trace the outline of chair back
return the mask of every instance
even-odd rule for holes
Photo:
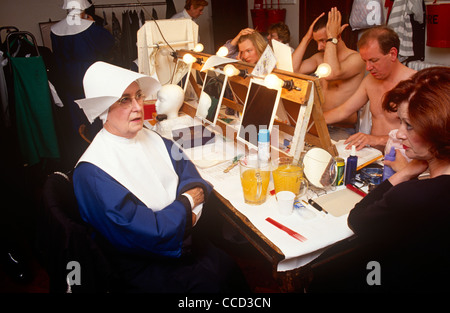
[[[62,293],[69,292],[77,293],[86,292],[105,292],[110,291],[113,274],[111,266],[102,250],[92,236],[94,230],[82,220],[78,208],[72,184],[71,175],[56,172],[48,176],[43,188],[43,211],[38,220],[38,246],[48,272],[50,283],[50,292]]]

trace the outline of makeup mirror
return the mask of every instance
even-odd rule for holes
[[[312,185],[318,188],[328,188],[332,186],[336,178],[336,164],[335,160],[330,153],[323,149],[319,148],[312,148],[305,154],[303,160],[304,170],[304,174]]]
[[[258,145],[257,138],[260,129],[268,129],[271,133],[281,94],[281,87],[275,88],[269,88],[264,81],[253,79],[251,79],[249,85],[238,132],[237,139],[247,145],[247,146],[256,150]]]
[[[227,77],[222,71],[215,69],[217,70],[207,70],[201,94],[199,99],[198,104],[197,110],[195,116],[199,118],[203,121],[214,126],[216,123],[220,109],[223,97],[227,84]]]

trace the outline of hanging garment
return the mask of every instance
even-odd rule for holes
[[[166,19],[170,19],[173,15],[177,13],[176,10],[173,0],[166,0]]]
[[[154,20],[158,20],[158,16],[156,11],[153,7],[152,12],[152,19]]]
[[[400,39],[400,43],[399,56],[404,57],[409,57],[414,55],[413,40],[413,30],[410,18],[411,14],[416,22],[423,24],[423,7],[422,0],[398,0],[394,2],[389,18],[388,25],[398,34]]]
[[[137,40],[137,33],[140,28],[140,22],[138,14],[135,10],[130,14],[131,22],[131,28],[130,26],[131,34],[131,38],[132,56],[131,54],[132,59],[130,60],[134,61],[137,57],[137,44],[136,46]]]
[[[112,26],[112,34],[114,39],[114,43],[112,55],[112,63],[118,66],[122,65],[121,57],[122,59],[121,52],[121,42],[122,32],[119,20],[117,18],[114,12],[112,12],[112,16],[111,20]]]
[[[24,162],[30,166],[39,163],[42,158],[59,158],[59,151],[56,134],[54,127],[49,88],[45,65],[41,56],[34,57],[15,57],[9,58],[13,69],[14,82],[15,104],[18,134],[21,149],[23,156]]]
[[[8,127],[11,125],[10,121],[8,99],[8,88],[7,86],[5,74],[3,68],[8,65],[8,61],[6,57],[3,56],[3,51],[0,51],[0,106],[1,110],[0,119],[0,125],[1,129]]]
[[[121,67],[129,69],[133,60],[132,54],[133,56],[133,49],[131,39],[132,36],[130,12],[127,10],[122,13],[122,26],[121,49],[122,58],[121,63]]]
[[[103,21],[104,19],[103,26],[109,25],[108,24],[105,11],[103,11]]]
[[[139,28],[141,28],[145,23],[146,17],[145,19],[145,14],[143,10],[140,10],[139,17]]]

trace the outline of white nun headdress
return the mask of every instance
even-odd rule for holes
[[[62,8],[67,10],[71,10],[75,9],[80,10],[84,10],[88,8],[92,5],[88,0],[64,0],[64,3]]]
[[[161,84],[155,79],[147,75],[142,74],[113,65],[103,62],[96,62],[87,69],[83,81],[83,85],[86,99],[74,100],[84,112],[91,124],[98,116],[105,123],[109,107],[113,105],[116,101],[120,99],[124,91],[132,82],[137,81],[146,99],[156,99],[158,90],[161,88]]]
[[[59,36],[63,36],[74,35],[82,32],[89,28],[94,22],[93,20],[89,20],[82,18],[80,14],[86,9],[92,5],[86,0],[64,0],[64,5],[63,3],[62,9],[66,9],[68,12],[66,18],[61,20],[57,24],[52,25],[51,30],[55,35]]]

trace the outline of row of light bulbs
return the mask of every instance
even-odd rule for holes
[[[293,80],[284,80],[280,79],[277,75],[273,74],[269,74],[264,77],[265,83],[267,87],[276,89],[283,88],[290,90],[296,90],[300,91],[301,89],[295,86]],[[238,70],[235,66],[231,64],[227,64],[223,70],[226,75],[230,77],[235,76],[247,77],[253,75],[249,74],[247,70]],[[318,67],[313,75],[319,78],[324,78],[330,75],[331,71],[330,65],[326,63],[321,63]],[[183,57],[183,61],[187,64],[191,64],[195,62],[202,64],[202,59],[194,57],[192,54],[186,53]],[[217,51],[216,55],[224,57],[228,54],[228,49],[223,46]],[[204,46],[199,42],[193,49],[194,52],[203,52]]]

